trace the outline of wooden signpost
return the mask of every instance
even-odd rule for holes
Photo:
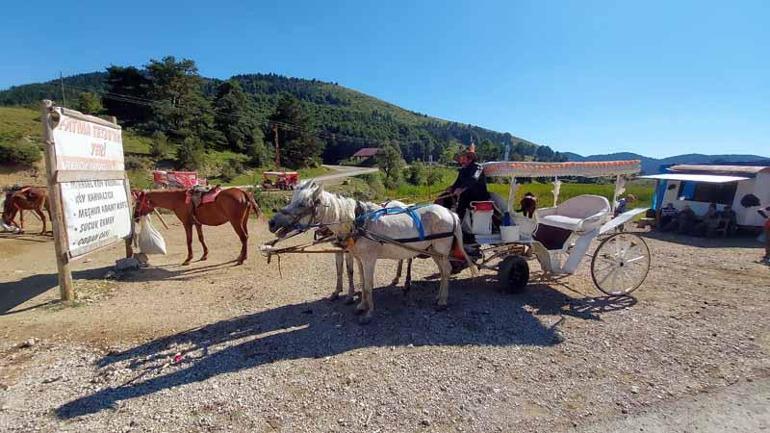
[[[42,117],[46,170],[50,201],[59,286],[62,301],[69,302],[76,298],[69,263],[90,253],[125,239],[127,258],[132,255],[131,241],[133,226],[130,187],[125,171],[121,129],[113,117],[112,122],[62,107],[56,107],[49,99],[42,103]]]

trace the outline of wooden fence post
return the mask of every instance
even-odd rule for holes
[[[67,247],[66,230],[64,224],[63,212],[59,186],[55,181],[56,159],[52,128],[50,123],[53,104],[51,100],[44,100],[41,108],[42,116],[46,174],[46,178],[49,194],[52,228],[58,275],[58,282],[60,290],[60,297],[63,302],[72,302],[75,298],[75,292],[72,280],[69,258],[66,253]]]

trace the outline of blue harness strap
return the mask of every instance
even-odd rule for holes
[[[383,216],[388,215],[408,214],[412,219],[418,232],[419,239],[424,241],[425,237],[424,229],[419,215],[417,214],[416,209],[423,206],[412,206],[407,208],[397,207],[384,208],[363,214],[356,218],[356,226],[361,227],[369,220],[376,220]]]

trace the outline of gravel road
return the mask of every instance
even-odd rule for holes
[[[723,412],[746,418],[746,424],[724,424],[740,432],[766,426],[767,383],[770,378],[770,324],[768,320],[770,269],[755,262],[761,251],[751,240],[708,240],[645,235],[654,255],[653,270],[634,298],[599,298],[584,264],[576,275],[556,283],[533,283],[527,293],[516,297],[500,291],[492,272],[474,279],[465,271],[450,283],[450,309],[437,313],[431,305],[436,292],[435,266],[428,260],[415,261],[415,285],[408,299],[391,283],[395,263],[383,262],[377,273],[375,322],[360,327],[351,306],[326,300],[334,287],[333,260],[324,255],[290,256],[269,265],[254,252],[243,267],[231,266],[239,247],[230,227],[205,228],[211,251],[208,261],[180,267],[184,254],[182,230],[176,222],[165,234],[170,255],[152,259],[153,267],[111,281],[102,278],[121,250],[118,246],[75,266],[80,300],[75,308],[56,305],[51,243],[0,236],[0,267],[11,271],[0,275],[3,313],[0,317],[0,431],[108,431],[461,432],[496,432],[627,431],[635,425],[655,431],[686,431],[707,426]],[[251,221],[252,245],[270,239],[262,221]],[[694,414],[691,424],[681,415]]]

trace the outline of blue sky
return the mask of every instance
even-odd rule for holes
[[[195,59],[203,75],[224,79],[236,73],[269,72],[336,82],[419,112],[507,132],[559,150],[585,154],[630,151],[657,157],[686,153],[752,153],[770,157],[770,2],[766,1],[379,1],[187,1],[183,2],[134,0],[125,2],[9,2],[0,17],[0,88],[72,74],[104,69],[108,65],[140,65],[168,54]]]

